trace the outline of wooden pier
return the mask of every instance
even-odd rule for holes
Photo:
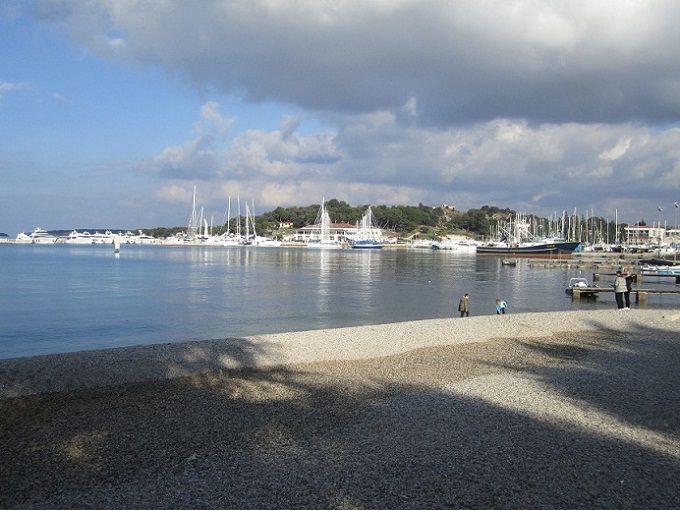
[[[583,297],[595,297],[601,293],[614,293],[614,288],[590,287],[572,288],[572,298],[575,300],[579,300]],[[646,302],[648,294],[680,294],[680,290],[670,290],[648,289],[632,289],[630,293],[635,295],[635,303]]]
[[[645,277],[671,278],[675,278],[675,283],[680,285],[680,275],[666,274],[644,273],[637,273],[631,275],[635,278],[635,282],[638,284],[642,283]],[[600,281],[603,276],[610,276],[615,277],[617,273],[593,273],[592,281],[595,282]]]
[[[573,288],[572,293],[572,297],[577,300],[589,297],[595,297],[601,293],[614,293],[613,285],[605,287],[598,287],[594,286],[577,288]],[[635,288],[630,291],[631,294],[635,294],[635,303],[646,302],[648,294],[680,294],[680,289],[668,288],[659,289],[643,288]],[[644,276],[665,277],[676,277],[676,283],[680,283],[676,275],[670,275],[642,274],[638,273],[632,275],[636,284],[641,284]],[[608,277],[606,276],[616,277],[616,273],[593,273],[592,281],[595,282],[601,281],[602,277]]]

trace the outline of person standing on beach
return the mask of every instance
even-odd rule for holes
[[[616,272],[616,277],[614,285],[615,297],[618,310],[620,311],[624,309],[624,295],[627,290],[626,280],[624,278],[620,270]]]
[[[630,309],[630,294],[632,290],[632,285],[635,279],[635,276],[631,275],[630,270],[627,270],[625,278],[626,284],[626,292],[624,293],[625,303],[625,309]]]
[[[497,299],[496,302],[496,307],[497,313],[498,315],[503,314],[505,314],[505,311],[507,307],[508,306],[506,302],[499,299]]]
[[[459,303],[458,309],[460,313],[460,317],[468,317],[469,315],[469,295],[467,292],[461,299]]]

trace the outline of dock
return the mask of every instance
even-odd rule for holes
[[[665,278],[675,278],[675,283],[680,285],[680,275],[668,274],[659,274],[650,272],[648,273],[637,273],[631,275],[635,278],[635,282],[638,284],[642,283],[645,277],[657,277],[662,279]],[[603,276],[610,276],[615,277],[617,273],[593,273],[592,282],[601,281]]]
[[[595,297],[601,293],[614,293],[614,288],[610,284],[606,287],[591,286],[587,287],[573,288],[572,293],[572,298],[576,300],[589,297]],[[680,294],[680,289],[670,287],[661,289],[643,288],[637,288],[631,289],[630,293],[635,295],[635,303],[646,302],[648,294]],[[632,275],[636,284],[641,284],[645,276],[664,277],[676,277],[676,283],[680,283],[676,275],[643,274],[637,273]],[[592,281],[595,282],[601,281],[603,277],[616,277],[616,273],[593,273]]]
[[[579,300],[583,297],[588,297],[595,296],[601,293],[614,293],[614,287],[581,287],[572,289],[572,299]],[[674,289],[632,289],[630,293],[635,295],[635,303],[646,302],[648,294],[673,294],[677,295],[680,294],[680,290]]]

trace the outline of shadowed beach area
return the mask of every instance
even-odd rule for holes
[[[287,508],[366,509],[473,508],[477,509],[680,508],[680,313],[676,310],[599,310],[443,319],[358,327],[0,360],[0,509],[85,508]]]

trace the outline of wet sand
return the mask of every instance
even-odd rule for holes
[[[0,508],[268,508],[680,508],[677,488],[680,476],[680,313],[676,311],[610,310],[458,318],[59,355],[0,361]]]

